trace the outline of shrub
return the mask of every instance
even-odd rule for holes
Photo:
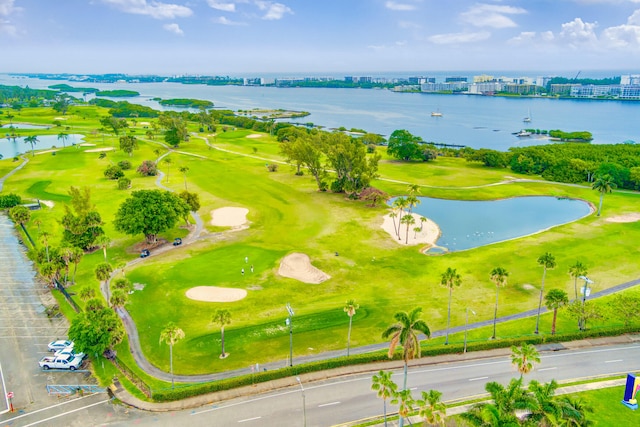
[[[272,163],[267,166],[267,167],[270,172],[277,172],[278,168],[278,165],[274,163]]]
[[[118,189],[121,190],[125,190],[131,187],[131,181],[129,178],[125,177],[122,177],[118,179]]]
[[[127,170],[131,169],[132,166],[130,161],[126,160],[121,160],[123,161],[118,162],[118,166],[123,170]]]
[[[124,177],[124,173],[120,167],[115,165],[111,165],[113,166],[109,166],[104,172],[104,175],[107,179],[114,180]]]
[[[0,209],[12,208],[13,207],[21,203],[21,197],[18,195],[11,193],[3,195],[0,195]]]
[[[142,162],[142,163],[137,169],[137,171],[140,175],[145,176],[156,176],[157,174],[157,166],[155,162],[151,160],[146,160]]]

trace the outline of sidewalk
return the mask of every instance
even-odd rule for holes
[[[294,376],[256,384],[255,386],[248,386],[191,397],[180,401],[158,403],[143,401],[133,396],[119,384],[112,386],[113,395],[125,404],[145,411],[158,412],[176,411],[188,409],[192,409],[241,397],[245,397],[290,387],[299,386]],[[381,370],[401,370],[403,366],[403,360],[392,361],[350,366],[300,375],[301,381],[306,384],[333,378],[337,378],[366,373],[375,373]],[[451,354],[420,358],[409,362],[410,368],[454,362],[510,356],[511,348],[502,348],[490,350],[473,352],[462,354]],[[616,337],[608,337],[560,343],[552,346],[546,345],[537,347],[540,352],[556,351],[564,349],[574,349],[608,345],[626,344],[640,341],[640,335],[624,335]],[[624,384],[624,379],[584,384],[568,387],[566,392],[559,391],[559,394],[609,387]],[[456,407],[450,411],[465,411]],[[459,413],[448,411],[448,414]]]

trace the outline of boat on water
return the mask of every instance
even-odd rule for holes
[[[531,116],[530,109],[528,109],[528,113],[526,117],[523,118],[523,122],[528,123],[530,123],[532,121]]]
[[[517,137],[529,137],[533,134],[532,133],[526,130],[522,129],[522,130],[514,134]]]
[[[444,115],[439,111],[433,111],[435,112],[431,112],[431,116],[434,117],[441,117]]]

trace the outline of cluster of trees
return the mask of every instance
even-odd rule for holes
[[[119,118],[130,118],[134,117],[155,118],[159,116],[161,113],[147,106],[130,103],[126,101],[120,101],[118,102],[106,99],[95,98],[88,102],[90,104],[105,108],[109,108],[109,114],[114,117]]]
[[[288,162],[296,167],[296,174],[302,175],[302,167],[305,167],[314,178],[320,192],[329,189],[334,192],[345,192],[351,197],[357,197],[361,191],[369,187],[370,181],[377,177],[378,163],[381,156],[377,153],[368,156],[366,146],[358,139],[340,132],[334,132],[330,133],[316,130],[309,132],[299,128],[292,128],[282,140],[280,147],[281,152]],[[326,180],[329,176],[329,168],[334,172],[333,179],[329,185]]]
[[[590,141],[594,139],[591,133],[587,131],[566,132],[559,130],[550,130],[548,133],[550,137],[559,139],[563,141]]]
[[[175,98],[173,99],[167,99],[159,101],[160,105],[167,106],[172,106],[188,108],[196,108],[205,109],[212,108],[215,104],[212,102],[207,100],[203,100],[184,98]]]
[[[434,145],[424,142],[419,136],[415,136],[406,130],[395,130],[390,136],[388,140],[387,153],[393,157],[404,161],[417,160],[427,161],[436,159],[438,153]]]
[[[59,96],[59,92],[54,90],[38,89],[34,89],[27,87],[0,85],[0,104],[7,104],[13,106],[21,106],[25,105],[34,106],[38,106],[42,104],[42,100],[54,100]]]
[[[100,91],[96,92],[96,96],[111,97],[133,97],[138,96],[141,94],[140,93],[136,91],[126,90],[106,90],[104,91]]]

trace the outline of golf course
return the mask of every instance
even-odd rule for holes
[[[355,347],[385,342],[380,334],[394,322],[393,314],[422,306],[422,318],[433,332],[447,328],[450,288],[441,284],[446,269],[456,269],[461,281],[451,292],[450,327],[465,325],[468,307],[475,313],[469,322],[493,319],[495,314],[504,316],[538,308],[542,281],[546,292],[555,288],[566,292],[570,299],[582,298],[569,271],[578,260],[587,268],[594,293],[638,278],[638,243],[640,239],[640,193],[615,190],[605,193],[600,217],[596,213],[601,194],[585,182],[579,185],[548,182],[537,176],[518,174],[507,168],[488,168],[460,157],[440,156],[433,161],[405,162],[390,157],[383,145],[374,149],[381,156],[376,177],[370,184],[390,197],[409,195],[456,200],[487,201],[526,196],[548,196],[584,200],[592,206],[591,213],[581,219],[526,236],[465,250],[431,255],[423,253],[428,244],[412,238],[419,230],[400,224],[400,240],[382,227],[391,208],[383,202],[376,205],[329,191],[319,191],[313,176],[287,163],[275,134],[221,124],[212,132],[195,122],[187,123],[189,139],[176,146],[166,145],[162,132],[150,131],[154,118],[128,119],[127,135],[135,137],[138,145],[129,154],[120,148],[121,135],[104,128],[99,120],[109,114],[105,107],[72,105],[64,116],[48,107],[26,108],[12,112],[12,122],[22,137],[79,133],[84,138],[72,145],[61,136],[59,146],[46,150],[24,144],[22,156],[0,160],[0,177],[26,162],[23,167],[4,180],[2,192],[20,195],[24,203],[41,202],[41,209],[33,211],[25,227],[37,247],[61,247],[64,228],[60,223],[71,204],[70,188],[89,188],[91,203],[99,213],[108,243],[84,254],[66,288],[81,309],[87,302],[80,297],[81,289],[90,287],[98,298],[104,298],[95,267],[106,262],[113,266],[112,281],[123,276],[133,284],[123,307],[135,322],[144,356],[155,367],[181,375],[218,373],[264,363],[281,362],[285,368],[292,343],[293,358],[341,350]],[[158,234],[158,244],[145,245],[145,234],[129,235],[117,230],[114,224],[120,205],[136,191],[165,189],[177,194],[184,190],[199,195],[201,231],[197,232],[194,217]],[[497,325],[496,341],[531,335],[536,328],[536,316]],[[139,376],[159,390],[171,385],[148,376],[134,365],[126,336],[115,348],[119,359]],[[628,323],[624,314],[605,310],[607,314],[589,321],[588,329],[618,327]],[[105,177],[104,170],[127,160],[133,167],[122,172],[130,181],[130,187],[119,190],[117,181]],[[556,333],[579,333],[577,322],[565,309],[558,310]],[[178,327],[185,335],[171,346],[160,337],[169,323]],[[135,170],[143,161],[156,161],[160,175],[143,177]],[[469,342],[487,342],[494,332],[487,327],[469,331]],[[498,296],[490,274],[499,266],[509,275]],[[551,335],[553,314],[544,312],[539,321],[540,334]],[[60,293],[55,292],[61,310],[71,321],[77,314]],[[224,358],[220,324],[212,318],[219,309],[230,312],[224,327]],[[110,365],[93,364],[99,378],[112,378],[116,370]],[[556,258],[554,268],[543,268],[538,261],[545,252]],[[351,319],[345,311],[345,301],[353,300],[359,305]],[[444,337],[422,341],[423,348],[443,345]],[[51,125],[49,129],[20,129],[19,123]],[[450,344],[463,342],[461,332],[448,337]],[[141,248],[149,248],[151,257],[139,258]],[[175,238],[184,239],[182,245],[171,245]],[[597,302],[606,308],[607,298]],[[9,136],[0,144],[10,144]]]

